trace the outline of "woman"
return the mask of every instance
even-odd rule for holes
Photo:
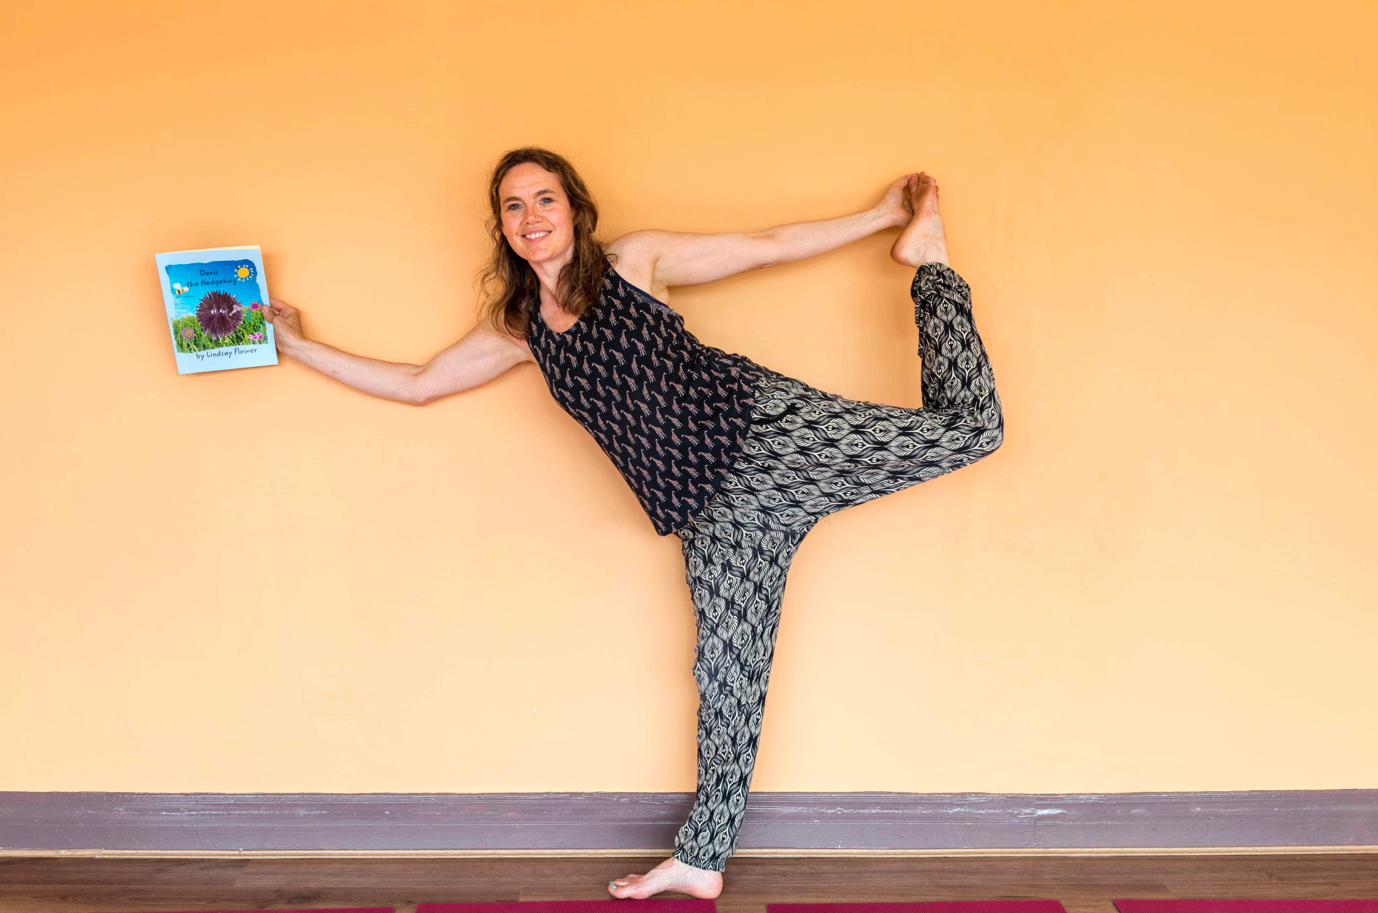
[[[698,630],[693,672],[699,692],[697,793],[692,810],[676,837],[674,855],[647,873],[610,881],[610,894],[635,899],[670,890],[710,899],[720,894],[725,862],[735,848],[752,774],[786,574],[802,538],[823,516],[958,469],[994,451],[1002,441],[1002,413],[987,355],[972,320],[969,287],[948,265],[935,180],[922,172],[897,179],[870,210],[829,220],[788,224],[757,232],[705,234],[636,230],[605,245],[595,239],[598,211],[582,179],[562,156],[529,146],[506,153],[492,172],[489,191],[494,252],[482,285],[498,284],[483,319],[466,335],[422,367],[357,357],[304,337],[298,310],[271,298],[269,314],[280,351],[363,391],[418,405],[483,384],[522,362],[535,362],[558,403],[590,432],[625,478],[660,534],[680,537]],[[890,250],[894,260],[917,271],[911,283],[919,341],[924,409],[913,409],[845,399],[698,341],[665,302],[670,286],[703,284],[749,270],[811,257],[892,226],[904,229]]]

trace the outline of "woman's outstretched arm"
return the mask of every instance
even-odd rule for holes
[[[530,352],[521,342],[496,330],[487,320],[481,320],[460,340],[439,353],[424,365],[390,362],[353,354],[306,337],[302,331],[299,310],[271,297],[267,317],[274,327],[274,338],[279,351],[326,375],[364,392],[409,404],[423,405],[441,397],[480,385],[498,376],[522,361],[531,360]]]
[[[633,232],[620,238],[617,243],[636,249],[640,258],[654,261],[653,280],[655,285],[678,286],[703,284],[751,270],[804,259],[829,251],[884,229],[907,225],[912,214],[904,207],[904,190],[909,175],[892,183],[879,203],[867,210],[830,219],[785,224],[754,232],[696,233],[647,230]]]

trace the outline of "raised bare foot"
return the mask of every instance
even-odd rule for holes
[[[912,219],[891,248],[891,258],[902,264],[916,268],[927,261],[948,264],[948,258],[941,219],[938,210],[938,186],[935,179],[921,171],[916,177],[911,177],[906,188],[906,207],[913,211]]]
[[[663,862],[643,875],[632,874],[609,882],[609,892],[616,898],[642,899],[664,891],[675,891],[704,899],[714,899],[720,895],[722,887],[722,873],[690,866],[672,857]]]

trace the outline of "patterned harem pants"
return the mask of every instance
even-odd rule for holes
[[[697,798],[675,841],[674,858],[698,868],[721,871],[736,846],[754,766],[785,581],[794,554],[808,530],[827,515],[956,470],[992,453],[1002,442],[1003,418],[990,363],[973,321],[969,286],[947,265],[928,263],[920,265],[911,285],[918,328],[923,408],[909,408],[844,399],[768,369],[757,390],[744,447],[715,496],[678,534],[681,540],[698,632],[693,672],[699,692]]]

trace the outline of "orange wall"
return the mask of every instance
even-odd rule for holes
[[[1006,410],[1006,445],[972,468],[830,517],[804,541],[790,579],[755,787],[760,790],[1089,791],[1334,788],[1378,786],[1375,438],[1378,258],[1376,9],[1372,3],[1165,2],[756,4],[146,3],[15,6],[0,33],[0,274],[4,297],[0,719],[0,788],[13,790],[356,791],[692,790],[694,776],[693,621],[677,539],[659,537],[595,442],[553,403],[533,364],[420,410],[360,393],[299,365],[177,376],[152,257],[158,251],[259,243],[271,292],[303,309],[308,334],[353,353],[420,364],[474,324],[473,276],[485,256],[485,173],[506,148],[540,143],[570,156],[598,195],[605,241],[631,229],[749,230],[865,209],[896,176],[923,168],[939,177],[953,265],[969,281]],[[909,272],[888,260],[889,231],[823,256],[671,294],[699,338],[848,397],[919,405]]]

